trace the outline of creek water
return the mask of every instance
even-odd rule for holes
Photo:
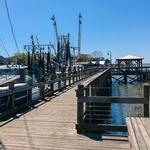
[[[139,116],[137,117],[143,116],[143,105],[141,104],[113,104],[112,103],[111,108],[112,113],[111,111],[112,116],[111,121],[112,124],[125,124],[125,117],[130,116]],[[145,83],[139,82],[137,82],[133,84],[124,84],[120,85],[114,82],[112,84],[112,96],[124,96],[128,97],[129,96],[143,96],[143,84]]]

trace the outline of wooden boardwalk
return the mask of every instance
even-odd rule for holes
[[[11,121],[0,127],[0,150],[110,150],[108,149],[115,150],[129,150],[130,146],[127,137],[106,137],[101,138],[97,136],[97,139],[93,138],[88,135],[81,135],[77,134],[75,128],[77,111],[76,104],[76,95],[75,91],[76,87],[74,87],[66,91],[53,98],[49,101],[44,103],[38,104],[37,107],[30,111]]]

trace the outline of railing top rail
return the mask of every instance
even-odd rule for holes
[[[80,102],[93,103],[119,103],[134,104],[148,104],[149,100],[147,98],[140,96],[142,97],[135,97],[137,96],[133,97],[119,97],[103,96],[91,96],[89,97],[83,97],[79,99]]]
[[[6,80],[1,82],[0,85],[0,86],[10,83],[8,82],[12,82],[19,79],[21,77],[19,75],[15,75],[11,77]]]
[[[89,85],[96,79],[105,73],[109,70],[111,69],[107,69],[102,72],[100,72],[90,77],[90,78],[83,82],[82,83],[83,86],[86,87]]]
[[[120,66],[113,67],[115,66],[111,67],[111,69],[126,69],[139,68],[150,68],[150,66],[140,66],[142,67],[134,66],[130,67],[126,66],[122,66],[118,67]]]
[[[41,86],[41,85],[46,84],[52,84],[62,81],[66,80],[72,77],[75,77],[79,75],[83,75],[84,74],[89,72],[87,71],[93,70],[98,68],[91,68],[89,69],[84,70],[84,72],[77,73],[73,75],[74,74],[71,74],[68,76],[63,77],[48,81],[44,82],[34,83],[30,85],[22,86],[24,87],[15,88],[15,90],[14,91],[7,89],[9,90],[1,91],[0,94],[0,98],[14,94],[20,92],[30,89]]]

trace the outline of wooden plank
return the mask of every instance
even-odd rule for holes
[[[149,150],[150,148],[150,128],[149,126],[150,122],[150,118],[142,118],[134,117],[136,118],[131,117],[133,118],[128,118],[126,119],[127,123],[128,130],[129,132],[129,136],[131,140],[131,144],[135,150]]]
[[[148,150],[150,149],[150,137],[147,132],[147,131],[144,126],[141,120],[141,118],[136,118],[138,125],[141,131],[142,135],[144,139]]]
[[[141,118],[141,120],[150,138],[150,118]]]
[[[131,120],[134,132],[135,132],[135,137],[136,135],[135,139],[136,138],[139,149],[143,150],[147,150],[147,146],[146,146],[144,138],[143,138],[141,130],[139,128],[138,124],[136,120],[136,118],[131,118]],[[132,136],[131,138],[133,138]]]
[[[138,145],[137,140],[135,134],[135,130],[134,132],[133,126],[131,122],[131,118],[126,118],[126,122],[128,131],[129,133],[129,137],[130,143],[133,149],[138,150],[140,150]]]

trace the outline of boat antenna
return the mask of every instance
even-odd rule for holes
[[[82,21],[82,17],[81,13],[79,13],[78,24],[78,60],[80,58],[81,44],[81,27]]]

